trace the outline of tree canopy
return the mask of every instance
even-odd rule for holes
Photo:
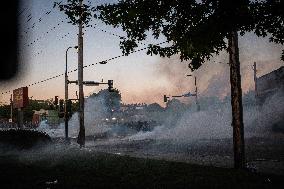
[[[247,32],[253,32],[258,36],[266,37],[268,34],[271,42],[283,44],[284,40],[284,30],[283,26],[284,20],[283,13],[284,7],[284,3],[278,0],[257,1],[243,0],[236,1],[234,0],[142,0],[120,0],[115,4],[105,4],[96,8],[99,13],[98,17],[107,24],[116,27],[121,27],[127,34],[127,38],[123,38],[120,43],[121,48],[126,55],[137,47],[138,42],[146,39],[148,31],[151,31],[153,36],[157,39],[163,35],[169,42],[169,46],[165,47],[157,45],[149,45],[147,54],[157,54],[163,57],[169,57],[175,54],[179,55],[181,60],[193,60],[189,66],[192,70],[196,69],[207,59],[223,50],[227,50],[227,38],[230,31],[238,31],[242,35]],[[284,60],[284,51],[283,49],[282,60]]]
[[[91,11],[93,8],[92,6],[91,8],[91,3],[92,2],[88,1],[88,4],[82,4],[82,6],[80,6],[80,1],[83,1],[81,0],[67,0],[67,2],[66,4],[62,4],[62,0],[61,2],[54,2],[54,6],[52,7],[58,7],[60,11],[62,11],[67,15],[70,20],[67,22],[70,23],[73,25],[76,25],[82,22],[82,24],[88,27],[89,22],[91,19],[91,15],[92,17]]]

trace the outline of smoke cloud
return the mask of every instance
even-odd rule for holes
[[[128,96],[132,96],[131,101],[152,103],[157,102],[163,106],[162,96],[165,94],[170,95],[180,95],[186,92],[194,92],[194,77],[186,77],[186,75],[191,74],[197,77],[197,83],[200,96],[216,96],[222,99],[226,96],[230,95],[230,79],[229,74],[230,70],[228,63],[229,57],[227,51],[223,51],[218,55],[214,55],[211,60],[206,62],[197,70],[192,73],[188,67],[189,61],[181,62],[178,56],[174,56],[170,58],[159,58],[155,64],[153,73],[152,73],[159,82],[152,81],[151,87],[144,87],[142,91],[136,91],[136,95],[132,94]],[[284,46],[268,42],[268,38],[260,38],[255,36],[254,34],[249,33],[243,36],[240,36],[239,45],[243,94],[255,89],[254,88],[253,71],[252,66],[255,61],[257,64],[257,78],[272,71],[284,65],[280,58],[283,47]],[[186,98],[185,101],[191,101],[191,98]]]
[[[207,108],[202,110],[199,112],[193,111],[194,108],[185,111],[175,124],[169,126],[164,123],[164,125],[157,127],[151,132],[140,132],[128,138],[130,140],[143,140],[148,139],[161,140],[171,140],[177,142],[188,142],[203,139],[213,139],[232,138],[231,113],[231,107],[228,97],[227,99],[214,104],[210,103]],[[284,124],[284,95],[282,91],[268,98],[262,105],[256,105],[253,97],[253,93],[248,94],[246,101],[247,105],[244,105],[244,115],[245,137],[262,137],[269,136],[273,133],[272,129],[275,124]]]
[[[104,132],[105,131],[109,129],[111,129],[105,125],[99,124],[101,120],[106,118],[107,113],[107,109],[105,99],[103,96],[104,95],[100,95],[95,98],[90,97],[86,99],[85,100],[85,112],[84,110],[85,118],[84,122],[85,124],[85,130],[86,136],[92,136],[96,133]],[[48,124],[44,121],[40,123],[38,130],[46,132],[46,133],[52,137],[64,137],[65,135],[65,124],[61,123],[58,128],[54,129],[50,128]],[[77,137],[79,132],[79,119],[78,112],[75,112],[70,119],[68,124],[69,128],[69,136],[73,138]]]

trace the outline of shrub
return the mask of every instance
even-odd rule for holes
[[[8,130],[1,130],[0,133],[0,142],[4,147],[6,146],[15,148],[20,149],[28,149],[36,146],[40,144],[46,144],[50,142],[51,142],[51,140],[50,136],[45,133],[33,130],[14,129],[10,129]]]

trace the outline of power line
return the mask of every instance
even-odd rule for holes
[[[121,39],[125,39],[126,37],[118,35],[108,31],[101,28],[97,27],[97,24],[94,24],[93,28],[97,29],[105,33],[113,36],[118,37]],[[145,45],[147,44],[140,42],[139,41],[140,44]]]
[[[30,47],[34,45],[38,42],[42,40],[43,38],[47,37],[48,34],[50,34],[55,31],[58,27],[59,26],[61,25],[59,24],[64,22],[64,20],[63,20],[59,22],[54,26],[50,28],[51,29],[45,31],[44,34],[36,38],[32,41],[24,44],[23,46],[25,46]],[[57,41],[61,40],[67,37],[72,33],[69,32],[67,33],[56,37],[58,38]],[[44,51],[42,50],[40,50],[38,51],[32,54],[34,54],[34,56],[37,56],[43,53]]]
[[[110,61],[120,58],[126,56],[122,54],[123,55],[121,55],[107,59],[99,62],[87,65],[84,66],[84,68],[88,67],[93,66],[96,64],[100,63],[101,64],[105,64],[109,62]],[[142,51],[147,49],[149,47],[143,47],[145,48],[141,48],[133,51],[128,54],[131,54]],[[166,42],[162,42],[155,45],[161,45],[166,43],[169,41],[164,41]],[[78,70],[76,69],[75,69],[76,71]]]
[[[64,22],[64,20],[62,20],[53,27],[51,27],[51,29],[45,31],[44,34],[36,38],[32,41],[24,44],[24,46],[31,47],[29,46],[35,45],[35,43],[39,41],[43,38],[47,36],[47,34],[49,34],[53,31],[60,26],[60,24]],[[125,37],[123,36],[118,35],[113,33],[97,27],[97,23],[96,25],[95,23],[93,27],[92,25],[90,26],[101,31],[107,34],[117,37],[121,39],[125,39]],[[37,56],[43,53],[43,51],[41,50],[33,54],[35,55],[33,56]],[[68,33],[60,37],[59,40],[62,39],[64,39],[68,35],[70,34],[68,31]],[[53,10],[45,12],[45,15],[49,15],[52,11]],[[31,19],[32,17],[30,13],[27,17],[27,18]],[[43,16],[41,16],[39,20],[39,22],[41,21]],[[145,45],[147,44],[140,42],[139,42],[140,44]],[[35,25],[35,22],[32,26],[33,29]],[[26,35],[28,32],[29,31],[25,31]],[[60,1],[59,4],[63,2],[61,1]],[[23,37],[23,35],[21,35],[19,36]],[[67,18],[66,18],[64,19],[69,19]],[[30,28],[27,29],[30,30]]]
[[[94,63],[87,65],[86,65],[82,68],[85,68],[96,65],[97,64],[105,64],[109,62],[110,61],[126,56],[126,55],[121,54],[123,55],[116,56],[99,62]],[[48,78],[37,82],[35,82],[31,84],[25,86],[25,87],[29,87],[42,83],[46,82],[59,77],[64,76],[65,73],[61,73],[63,74],[59,74]],[[147,49],[149,47],[143,47],[145,48],[141,48],[133,51],[128,54],[131,54],[142,51]],[[154,45],[161,45],[167,43],[168,43],[168,41],[164,41],[166,42],[162,42]],[[1,95],[11,93],[11,90],[8,91],[0,93],[3,94]],[[70,73],[78,71],[78,69],[74,69],[74,70],[69,71],[66,73]]]
[[[122,39],[126,38],[123,36],[118,35],[111,32],[105,30],[98,27],[97,28],[97,24],[94,24],[93,28],[97,29],[105,33],[113,36],[118,37]]]
[[[28,27],[27,30],[24,31],[24,32],[26,35],[29,31],[30,30],[36,27],[36,25],[37,25],[41,22],[43,22],[41,21],[52,13],[54,9],[50,9],[52,10],[45,10],[43,14],[42,12],[42,14],[36,22],[35,20],[31,27]],[[33,19],[31,12],[27,17],[27,19],[26,23],[27,23]],[[63,2],[61,1],[58,3],[60,4]],[[21,35],[19,36],[23,37],[23,35]]]
[[[31,47],[31,46],[36,44],[36,42],[40,41],[42,39],[47,36],[47,35],[51,33],[57,29],[59,25],[65,21],[63,20],[59,22],[54,26],[50,28],[51,29],[45,31],[44,34],[39,37],[36,38],[32,41],[24,44],[24,46]],[[124,37],[114,34],[105,30],[94,27],[94,28],[99,29],[99,30],[114,36],[121,38],[121,39],[124,38]],[[67,34],[59,36],[58,40],[64,39],[65,38],[72,33],[68,32]],[[34,56],[37,56],[43,53],[43,51],[41,50],[39,51],[35,53],[34,52]],[[64,18],[67,19],[69,18]]]
[[[87,65],[86,64],[83,68],[89,67],[99,63],[104,64],[108,62],[119,58],[125,56],[125,55],[121,54],[123,55],[121,55],[107,59],[103,61]],[[46,79],[44,80],[39,81],[28,85],[25,87],[28,87],[42,83],[43,83],[56,78],[64,75],[65,74],[60,74]],[[95,28],[98,29],[105,33],[118,37],[121,39],[125,38],[125,37],[112,33],[102,29],[98,28],[95,27],[98,24],[95,24],[94,29]],[[131,52],[128,54],[132,54],[141,51],[145,50],[149,47],[145,47]],[[40,37],[38,38],[32,42],[28,44],[28,46],[33,44],[37,41],[43,37]],[[28,19],[27,23],[32,17],[30,13],[27,17]],[[0,93],[3,94],[11,93],[11,90],[4,92]],[[70,71],[67,73],[71,73],[79,70],[75,69]],[[41,51],[37,53],[35,54],[38,55],[42,53],[44,51]],[[51,27],[51,31],[57,27],[55,25],[52,29]],[[156,45],[160,45],[165,43],[167,42],[163,42],[158,44]],[[46,14],[50,14],[51,11],[47,12],[46,13]],[[44,34],[48,34],[49,33],[48,31]],[[143,43],[142,43],[140,44],[147,45]],[[59,26],[60,24],[58,23],[57,25]],[[62,2],[61,0],[60,4]],[[66,34],[65,37],[67,36]],[[63,36],[62,39],[64,38]],[[62,20],[61,22],[63,22]],[[27,31],[26,32],[27,34]]]
[[[71,33],[68,32],[67,34],[59,36],[57,40],[58,41],[59,41],[69,36]],[[34,54],[34,58],[35,57],[43,53],[45,51],[41,50],[37,52]]]
[[[35,39],[34,40],[34,41],[23,44],[27,46],[28,46],[28,47],[35,44],[36,42],[47,36],[47,34],[49,34],[53,31],[58,28],[59,25],[60,27],[60,23],[64,22],[63,20],[59,22],[54,26],[49,29],[50,30],[45,30],[44,34],[40,36]]]

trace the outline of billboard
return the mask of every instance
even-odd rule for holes
[[[28,87],[23,87],[13,90],[13,107],[16,108],[23,108],[27,106],[28,104]]]

